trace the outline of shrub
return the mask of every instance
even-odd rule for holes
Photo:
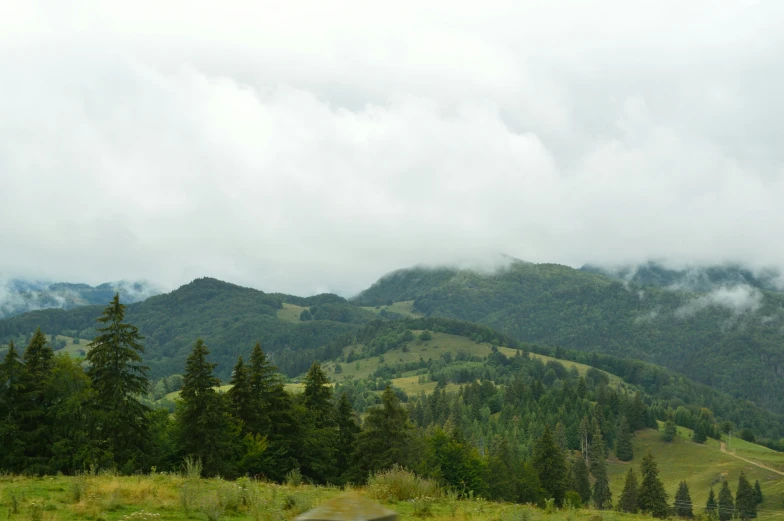
[[[441,492],[436,482],[422,478],[402,467],[396,465],[389,469],[378,472],[368,479],[368,495],[375,499],[402,501],[424,498],[437,498],[441,496]]]

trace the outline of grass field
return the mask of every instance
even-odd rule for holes
[[[182,476],[157,474],[148,476],[118,477],[109,475],[29,478],[0,475],[0,515],[11,520],[60,521],[83,520],[98,521],[233,520],[286,521],[344,492],[340,489],[327,487],[277,485],[244,479],[232,482],[215,479],[188,479]],[[404,501],[382,501],[384,506],[398,512],[400,521],[423,519],[439,521],[642,521],[644,517],[608,512],[598,512],[587,509],[571,510],[543,510],[529,506],[495,503],[479,500],[458,500],[453,497],[441,495],[435,498],[422,498]],[[364,496],[368,491],[356,488],[353,492]]]
[[[300,315],[302,311],[310,308],[295,305],[287,303],[283,303],[283,307],[277,311],[277,315],[278,319],[288,322],[295,323],[300,322]]]
[[[322,367],[330,378],[337,382],[350,378],[363,379],[368,377],[382,364],[389,364],[415,362],[421,359],[426,361],[440,359],[443,354],[449,352],[454,359],[458,352],[463,351],[472,356],[485,357],[491,353],[491,345],[487,343],[477,343],[465,337],[441,333],[432,333],[432,340],[425,342],[415,340],[408,343],[404,348],[400,347],[378,356],[360,359],[350,363],[340,363],[341,372],[336,373],[335,369],[337,364],[333,361],[323,363]],[[411,395],[423,391],[430,394],[435,388],[436,382],[419,383],[417,375],[413,371],[393,380],[393,384],[403,389]],[[545,362],[552,360],[560,362],[568,369],[574,368],[583,376],[590,367],[579,363],[556,359],[542,355],[532,353],[529,355]],[[617,387],[624,387],[623,380],[613,375],[607,374],[611,385]],[[509,357],[516,355],[516,349],[500,347],[499,351]],[[352,350],[359,352],[360,346],[350,346],[343,350],[346,355]],[[415,336],[422,332],[414,331]]]
[[[362,308],[377,314],[384,310],[402,315],[408,317],[420,316],[413,312],[413,300],[407,301],[396,302],[390,305],[378,306],[377,307],[371,306],[365,306]]]
[[[753,485],[755,480],[759,480],[762,488],[764,501],[760,506],[759,519],[784,519],[784,477],[721,452],[719,441],[709,439],[703,446],[690,441],[691,431],[679,427],[676,439],[669,443],[662,441],[659,432],[651,429],[638,432],[635,437],[634,444],[635,456],[633,461],[627,463],[611,460],[608,466],[608,471],[613,498],[616,502],[623,488],[625,476],[630,466],[634,468],[639,480],[639,464],[649,447],[654,455],[660,471],[660,477],[672,502],[680,480],[687,481],[696,513],[704,508],[711,485],[717,494],[722,480],[728,480],[734,496],[737,486],[738,475],[743,471]],[[746,451],[764,453],[764,448],[747,443]]]

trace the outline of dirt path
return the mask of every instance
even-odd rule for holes
[[[734,452],[730,452],[726,450],[726,446],[724,442],[720,442],[720,450],[724,453],[758,467],[772,472],[780,475],[784,477],[784,472],[780,471],[776,469],[760,463],[738,456]]]

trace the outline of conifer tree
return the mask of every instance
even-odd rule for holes
[[[623,415],[620,420],[620,421],[616,438],[616,455],[619,460],[624,461],[629,461],[633,459],[633,434],[626,419]]]
[[[346,393],[342,392],[337,405],[336,418],[338,429],[337,458],[337,468],[338,474],[341,478],[341,481],[345,481],[350,467],[352,457],[355,447],[357,435],[360,431],[356,415]]]
[[[566,467],[564,453],[555,441],[549,426],[545,425],[544,430],[540,438],[536,442],[534,450],[534,466],[539,476],[540,484],[547,498],[555,498],[555,504],[561,506],[566,490]]]
[[[570,473],[570,489],[578,492],[584,505],[588,505],[591,497],[591,487],[588,470],[587,466],[583,458],[576,458],[572,463]]]
[[[333,414],[334,409],[332,404],[333,390],[327,377],[318,363],[314,362],[304,378],[305,388],[303,392],[303,402],[306,408],[312,416],[318,428],[324,427],[333,424],[334,419]]]
[[[24,468],[27,473],[36,474],[42,474],[49,471],[48,465],[51,455],[51,433],[47,416],[47,411],[50,404],[46,391],[46,383],[51,374],[53,363],[53,352],[47,341],[46,337],[39,328],[28,343],[23,354],[24,368],[20,393],[23,405],[20,411],[22,437],[25,455]]]
[[[257,433],[268,434],[272,428],[270,415],[272,406],[271,402],[280,397],[276,388],[279,382],[279,376],[276,369],[270,362],[267,356],[262,349],[260,343],[256,343],[252,352],[249,367],[249,382],[253,399],[255,403],[255,410],[252,416],[247,419],[250,431]]]
[[[692,436],[692,441],[696,443],[703,444],[707,439],[706,429],[704,422],[699,421],[695,427]]]
[[[756,480],[755,483],[754,487],[756,503],[760,505],[763,501],[763,496],[760,485],[759,480]]]
[[[733,517],[735,510],[734,500],[727,481],[724,480],[718,496],[718,502],[717,507],[720,521],[728,521]]]
[[[674,504],[675,513],[680,517],[691,518],[693,517],[693,508],[689,490],[685,481],[681,481],[679,484],[675,497]]]
[[[629,468],[623,490],[618,502],[618,511],[629,513],[637,513],[639,509],[638,502],[638,485],[635,473],[632,468]]]
[[[662,436],[662,440],[666,442],[671,442],[676,437],[677,431],[676,426],[674,421],[671,417],[666,420]]]
[[[258,401],[254,399],[250,383],[248,372],[244,364],[242,356],[239,356],[232,373],[230,384],[233,385],[227,394],[232,404],[232,412],[236,419],[241,422],[241,426],[243,435],[253,432],[252,427],[258,413]]]
[[[612,497],[609,485],[609,480],[607,473],[605,458],[606,449],[602,434],[597,426],[595,429],[589,450],[591,472],[595,480],[592,492],[592,498],[594,506],[598,509],[608,509],[612,507]]]
[[[388,385],[382,396],[382,405],[368,409],[362,430],[357,439],[355,456],[362,481],[370,473],[389,468],[396,464],[405,466],[408,461],[409,443],[411,439],[411,426],[409,422],[407,411],[401,406],[397,397]]]
[[[0,454],[0,469],[4,469],[17,472],[21,470],[24,460],[24,446],[21,434],[22,406],[22,396],[25,370],[14,344],[11,340],[9,346],[0,368],[0,446],[4,447]]]
[[[715,516],[718,509],[718,505],[713,487],[711,487],[705,508],[705,512],[711,517]]]
[[[641,482],[639,490],[638,503],[641,512],[646,513],[658,518],[665,518],[668,514],[667,496],[662,483],[658,476],[658,467],[649,449],[641,464]]]
[[[143,338],[136,327],[124,322],[125,309],[117,293],[97,321],[104,325],[98,331],[98,336],[89,344],[86,358],[89,365],[87,372],[94,390],[94,407],[96,414],[95,436],[103,448],[110,453],[117,465],[133,464],[135,458],[143,457],[148,427],[146,415],[150,411],[136,398],[148,392],[147,367],[141,364],[144,347],[139,343]]]
[[[198,339],[186,362],[185,374],[176,413],[180,449],[184,456],[189,456],[202,460],[204,474],[210,476],[218,474],[225,476],[233,474],[232,462],[236,461],[239,449],[238,432],[224,406],[228,400],[217,394],[214,388],[220,385],[220,381],[213,373],[216,364],[208,363],[209,349],[202,339]]]
[[[735,498],[735,505],[737,514],[744,520],[756,518],[757,514],[757,497],[754,489],[746,477],[744,472],[741,471],[738,482]]]
[[[565,455],[568,450],[568,441],[567,437],[566,430],[562,422],[558,422],[555,427],[553,433],[553,437],[556,444]]]

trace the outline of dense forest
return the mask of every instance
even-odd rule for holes
[[[436,392],[411,397],[385,383],[383,392],[353,381],[333,389],[319,363],[313,363],[304,376],[302,392],[293,394],[284,389],[284,380],[258,343],[246,358],[239,356],[233,365],[229,392],[216,392],[219,382],[206,342],[196,339],[184,364],[180,393],[174,414],[147,406],[142,398],[149,390],[142,338],[137,327],[126,321],[125,307],[116,297],[100,317],[84,365],[66,354],[55,355],[40,329],[21,352],[11,343],[0,366],[0,441],[6,449],[0,456],[0,470],[30,474],[73,473],[88,468],[113,468],[122,473],[175,469],[185,460],[205,475],[237,476],[250,475],[281,481],[294,475],[316,483],[363,483],[371,475],[408,469],[462,495],[507,501],[579,506],[588,503],[599,509],[612,508],[613,498],[606,472],[606,459],[611,453],[624,462],[635,458],[630,444],[636,430],[658,427],[659,415],[669,425],[686,418],[696,424],[694,443],[720,435],[721,426],[707,408],[678,411],[647,403],[643,393],[609,385],[606,375],[598,369],[584,377],[554,361],[546,364],[519,349],[509,358],[496,349],[485,359],[465,359],[438,368]],[[663,492],[651,454],[642,458],[639,500],[624,499],[620,508],[666,517],[673,511]],[[500,344],[514,342],[484,327],[432,319],[407,322],[412,327],[444,328]],[[380,321],[363,329],[362,341],[376,349],[388,349],[400,331]],[[735,505],[737,513],[745,519],[756,516],[757,500]],[[360,395],[375,397],[363,411],[353,407]],[[442,387],[454,380],[463,382],[457,393],[446,393]],[[401,335],[408,339],[414,332],[406,328]],[[741,480],[738,494],[746,490]],[[492,380],[483,376],[492,370]]]
[[[383,305],[392,301],[413,300],[413,310],[427,316],[441,316],[485,324],[518,340],[647,361],[680,372],[692,379],[777,412],[784,413],[784,396],[780,391],[784,381],[784,294],[746,286],[722,287],[710,293],[694,293],[653,286],[645,286],[563,266],[514,262],[491,275],[465,270],[417,268],[393,272],[353,299],[359,305]]]

